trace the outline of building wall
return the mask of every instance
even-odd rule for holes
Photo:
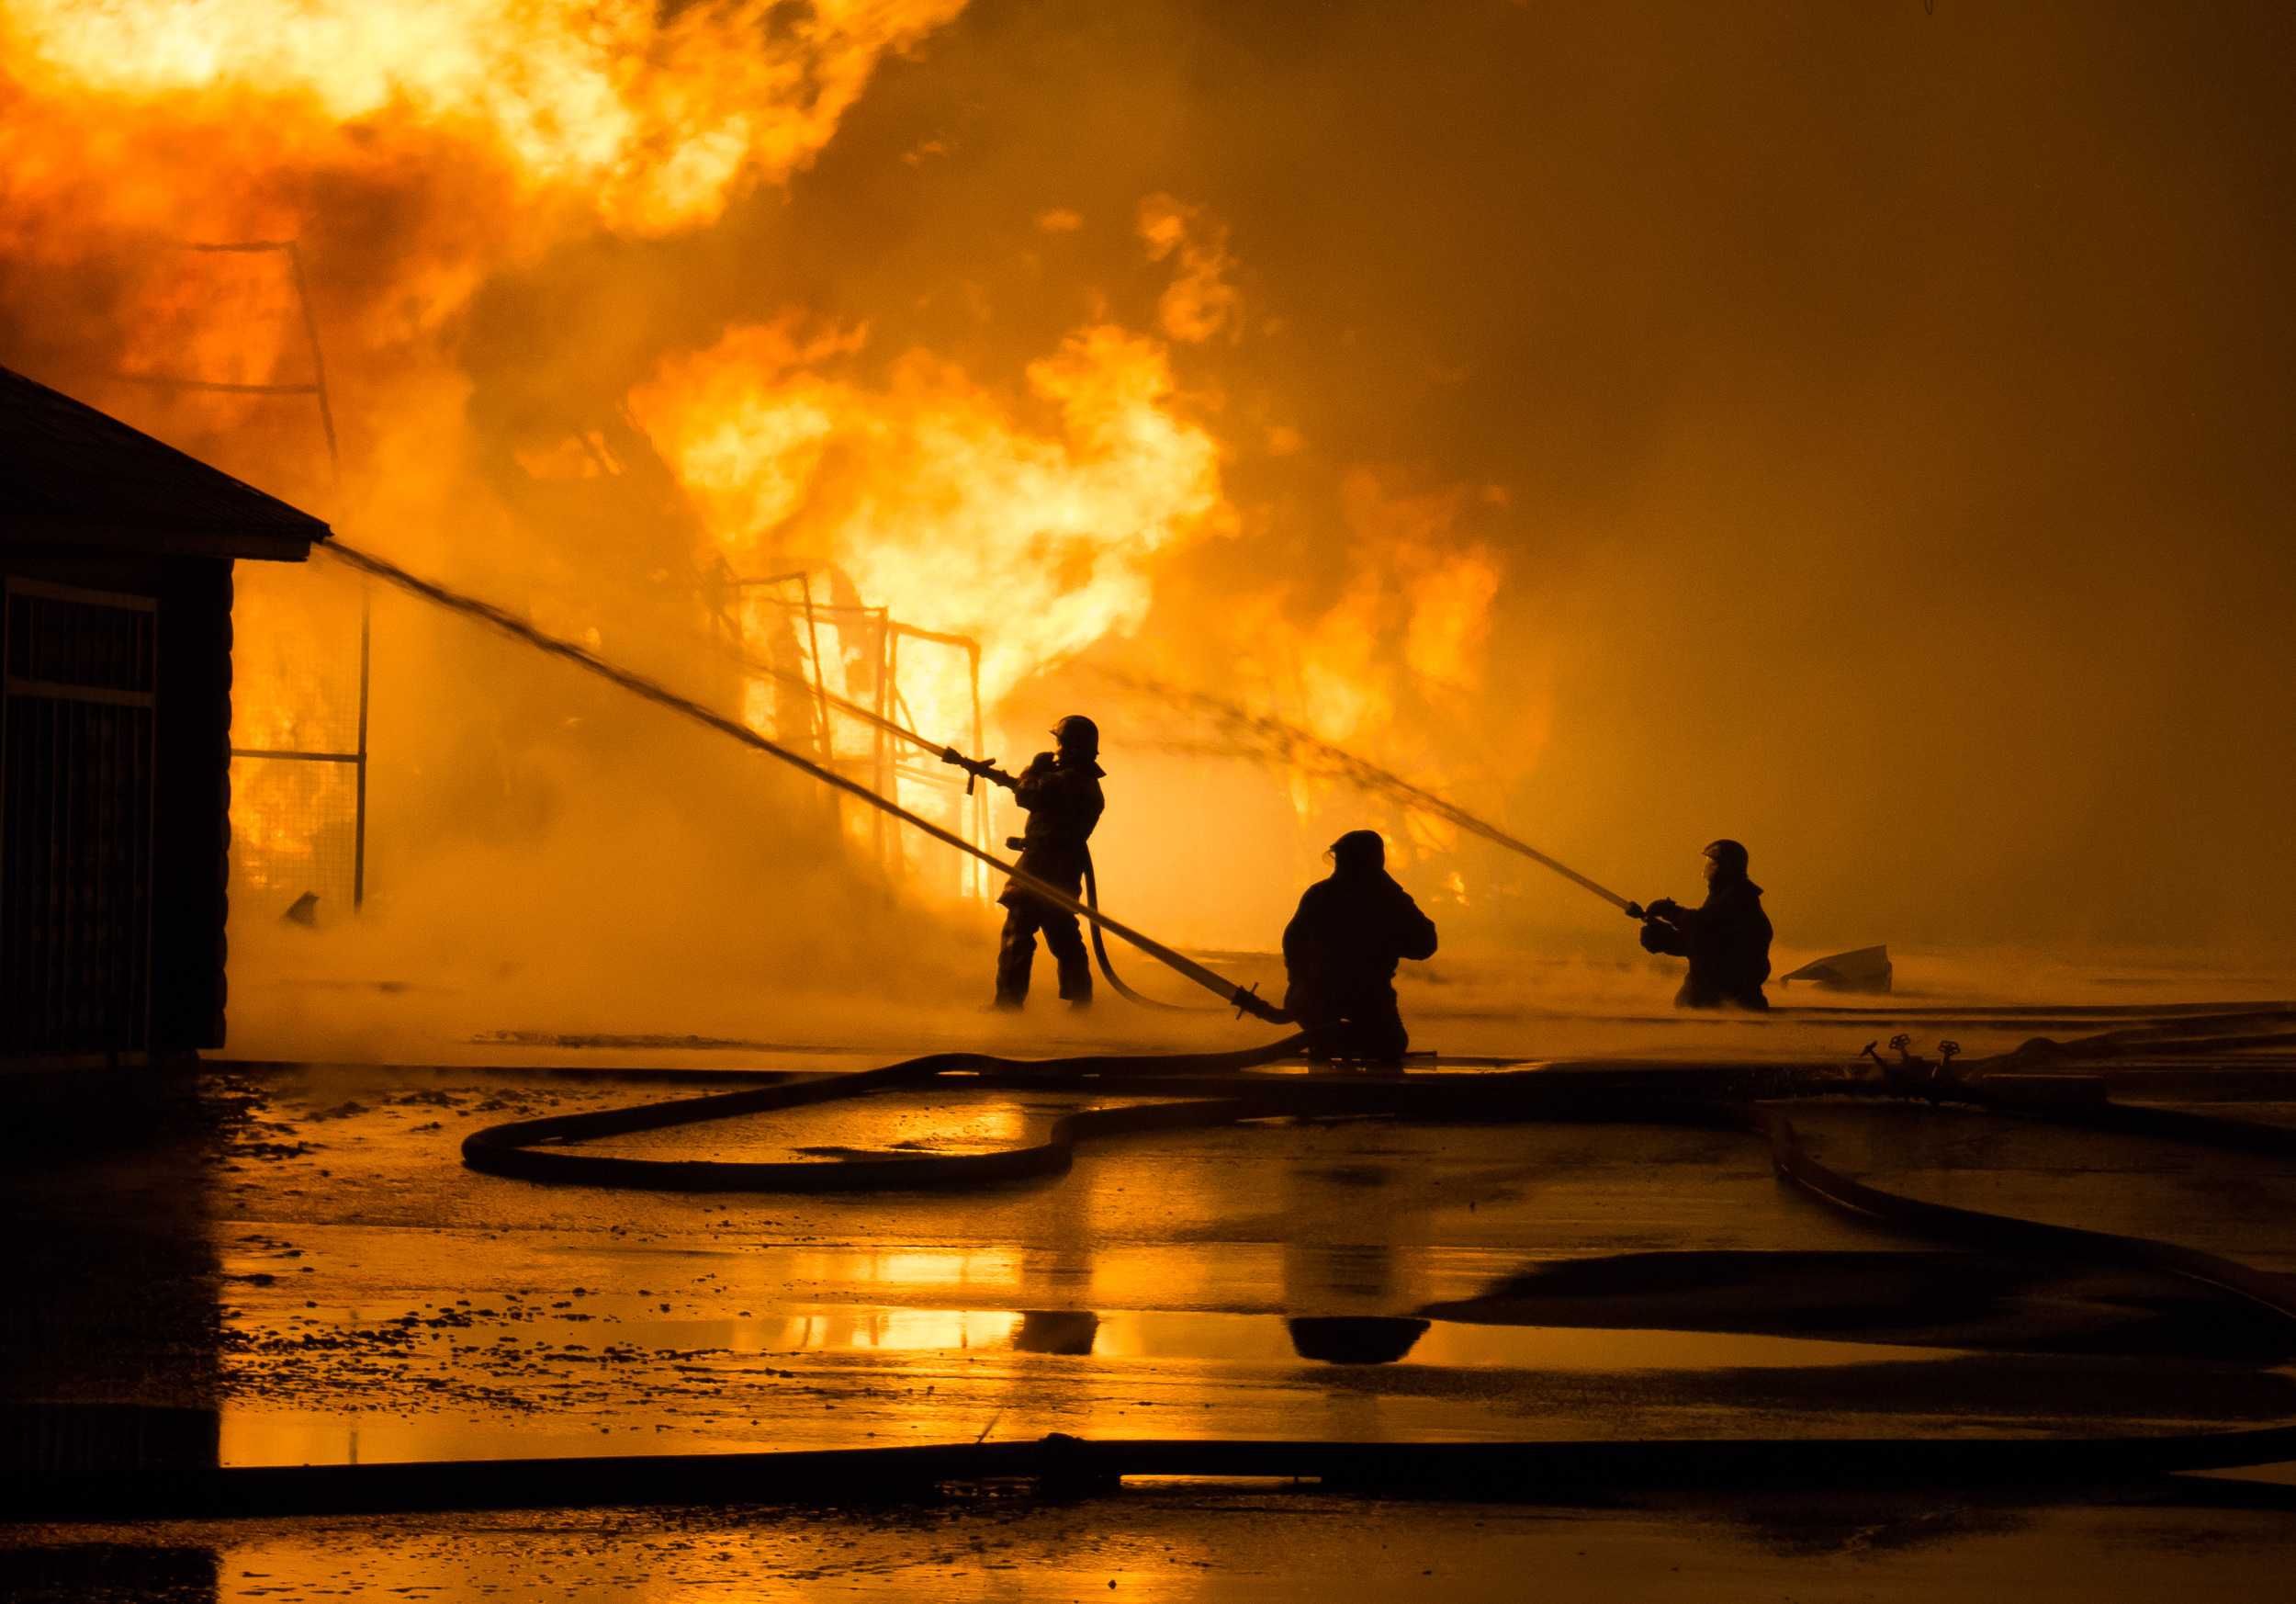
[[[166,1052],[221,1046],[225,1026],[230,814],[229,747],[231,713],[231,561],[171,559],[163,598],[163,681],[155,829],[155,906],[152,1032],[154,1046]]]
[[[231,565],[229,559],[105,553],[7,544],[0,523],[0,574],[105,593],[150,597],[158,604],[149,878],[148,1049],[157,1055],[220,1045],[223,1034],[226,891],[229,842],[229,758]],[[48,1056],[106,1051],[118,1046],[112,1038],[39,1043],[36,1050]]]

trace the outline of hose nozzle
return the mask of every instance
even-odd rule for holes
[[[1235,986],[1230,999],[1240,1019],[1247,1012],[1267,1022],[1279,1024],[1290,1022],[1290,1016],[1282,1010],[1258,997],[1256,982],[1251,987]]]
[[[944,746],[940,754],[940,762],[965,769],[968,775],[964,789],[968,796],[974,795],[982,772],[987,765],[985,760],[970,759],[951,746]]]

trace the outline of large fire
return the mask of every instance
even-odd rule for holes
[[[841,567],[869,602],[925,628],[974,636],[983,642],[982,696],[995,702],[1024,679],[1142,621],[1152,599],[1152,559],[1174,543],[1222,526],[1217,446],[1206,430],[1174,409],[1169,359],[1160,345],[1109,324],[1083,329],[1026,370],[1030,392],[1056,411],[1058,428],[1039,433],[1017,420],[1013,405],[925,350],[901,356],[882,390],[838,375],[836,362],[857,352],[859,338],[799,339],[784,322],[735,331],[709,351],[674,361],[632,398],[635,410],[701,507],[720,549],[749,572],[807,564]],[[911,706],[927,729],[960,739],[970,724],[961,690],[942,675]]]
[[[614,228],[658,232],[710,220],[742,186],[783,176],[823,147],[884,55],[910,46],[962,11],[965,0],[829,0],[796,10],[767,0],[707,0],[673,7],[640,0],[14,0],[6,8],[10,76],[38,95],[102,96],[110,107],[140,107],[159,121],[204,125],[203,155],[258,168],[318,164],[400,134],[436,133],[500,156],[515,178],[522,202],[577,200]],[[116,197],[140,209],[168,210],[164,197]],[[225,138],[227,125],[249,116],[268,125]]]
[[[491,378],[456,349],[456,319],[495,275],[532,272],[555,246],[589,239],[705,240],[752,191],[787,183],[816,160],[882,65],[951,23],[964,0],[706,0],[667,7],[647,0],[0,0],[0,280],[34,271],[88,288],[51,345],[96,375],[184,376],[243,388],[315,381],[310,311],[332,376],[344,451],[339,489],[312,475],[316,436],[265,397],[225,390],[102,391],[105,403],[318,509],[419,561],[493,548],[506,520],[451,444]],[[1438,753],[1400,729],[1463,714],[1477,695],[1499,565],[1463,528],[1481,491],[1404,490],[1417,476],[1332,463],[1326,574],[1271,571],[1248,553],[1217,605],[1172,599],[1165,576],[1207,542],[1249,548],[1263,514],[1237,503],[1229,469],[1247,456],[1313,472],[1299,430],[1226,411],[1224,364],[1251,350],[1234,232],[1207,206],[1153,191],[1111,214],[1018,205],[1041,240],[1113,229],[1148,285],[1127,304],[1084,280],[1070,330],[993,362],[778,299],[703,339],[667,344],[625,401],[701,533],[693,570],[745,582],[805,573],[821,604],[798,666],[832,695],[871,703],[931,738],[967,745],[974,733],[974,664],[962,649],[906,636],[889,687],[871,618],[978,640],[977,683],[994,747],[998,702],[1094,648],[1127,641],[1154,671],[1220,680],[1254,708],[1430,773]],[[241,680],[235,745],[300,745],[310,695],[248,661]],[[285,762],[237,775],[243,843],[296,857],[270,790],[342,780],[334,772]],[[571,546],[481,570],[498,584],[547,570],[559,591],[531,604],[565,610],[621,582]],[[518,441],[521,471],[574,481],[620,471],[610,448],[581,435]],[[182,243],[299,240],[308,286],[280,253],[186,256]],[[1328,780],[1293,774],[1292,801],[1308,819],[1332,802]],[[581,332],[568,330],[565,349],[532,352],[535,366],[579,368]],[[764,727],[798,704],[757,688],[746,711]],[[1140,636],[1152,619],[1192,641],[1185,659]],[[869,737],[830,719],[831,747]],[[323,717],[348,717],[340,685]]]

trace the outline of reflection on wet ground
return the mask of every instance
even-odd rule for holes
[[[619,1435],[612,1452],[680,1452],[962,1440],[992,1424],[1001,1439],[1100,1430],[1168,1438],[1273,1436],[1335,1395],[1379,1399],[1377,1414],[1357,1417],[1370,1435],[1452,1440],[1609,1434],[1668,1399],[1690,1415],[1688,1432],[1710,1435],[1733,1395],[1782,1409],[1806,1371],[1927,1362],[1949,1356],[1923,1349],[1684,1332],[1480,1327],[1379,1316],[1304,1317],[1187,1312],[992,1312],[832,1305],[760,1319],[706,1322],[630,1319],[594,1347],[538,1322],[525,1336],[484,1338],[466,1358],[445,1334],[395,1351],[392,1392],[448,1392],[464,1402],[452,1415],[410,1403],[316,1411],[238,1402],[222,1412],[223,1463],[264,1464],[599,1453],[598,1434]],[[1649,1406],[1589,1417],[1579,1410],[1599,1388],[1630,1389],[1642,1381]],[[1405,1365],[1382,1382],[1317,1372],[1322,1366]],[[495,1397],[473,1396],[472,1369],[489,1376]],[[1953,1403],[1949,1386],[1924,1400],[1929,1414]],[[1974,1377],[1961,1391],[1975,1403],[1985,1384]],[[2238,1407],[2247,1395],[2225,1386],[2226,1403]],[[1739,1372],[1779,1372],[1767,1385]]]
[[[1076,1435],[1384,1440],[2139,1432],[2264,1423],[2296,1415],[2285,1335],[2187,1283],[1936,1253],[1869,1230],[1780,1189],[1761,1147],[1734,1134],[1655,1126],[1434,1126],[1301,1117],[1109,1143],[1060,1180],[952,1194],[681,1196],[526,1186],[462,1170],[460,1137],[491,1121],[638,1101],[688,1089],[564,1075],[341,1069],[211,1075],[173,1141],[96,1166],[13,1178],[11,1204],[41,1226],[17,1245],[16,1283],[48,1289],[6,1333],[13,1397],[207,1411],[208,1449],[234,1464],[847,1447]],[[2011,1576],[2079,1533],[2113,1532],[2149,1565],[2197,1532],[2284,1564],[2296,1536],[2238,1509],[1992,1509],[1927,1498],[1842,1516],[1839,1501],[1573,1515],[1466,1508],[1401,1513],[1322,1498],[1164,1490],[1074,1514],[996,1500],[883,1521],[708,1514],[382,1522],[0,1535],[0,1579],[8,1597],[80,1597],[57,1579],[99,1551],[125,1568],[119,1597],[286,1598],[346,1580],[443,1598],[549,1594],[550,1579],[670,1598],[752,1577],[838,1582],[863,1593],[1071,1597],[1085,1584],[1153,1597],[1322,1597],[1352,1564],[1402,1580],[1371,1534],[1439,1559],[1449,1597],[1500,1597],[1531,1563],[1589,1577],[1638,1597],[1755,1595],[1747,1553],[1854,1554],[1872,1597],[1907,1596],[1967,1573],[1920,1557],[1930,1541]],[[1914,1106],[1796,1112],[1818,1155],[1851,1172],[1941,1202],[2175,1239],[2283,1271],[2296,1270],[2296,1178],[2279,1162]],[[913,1095],[613,1139],[613,1151],[711,1158],[989,1150],[1032,1141],[1086,1093],[945,1088]]]
[[[1913,1252],[1779,1189],[1761,1147],[1731,1133],[1628,1126],[1446,1127],[1294,1118],[1112,1144],[1056,1181],[941,1195],[708,1197],[533,1187],[471,1175],[454,1164],[459,1135],[491,1120],[641,1100],[652,1090],[564,1078],[311,1074],[265,1077],[249,1090],[262,1152],[223,1158],[212,1237],[224,1283],[222,1452],[231,1463],[805,1448],[1076,1435],[1473,1439],[2167,1429],[2296,1414],[2276,1334],[2186,1283]],[[2132,1179],[2179,1196],[2192,1154],[1929,1110],[1821,1112],[1809,1124],[1869,1173],[1918,1170],[1947,1198],[2038,1214],[2133,1211]],[[1071,1092],[943,1089],[618,1137],[594,1146],[656,1156],[782,1158],[805,1150],[970,1152],[1034,1141],[1064,1111],[1113,1100]],[[2274,1161],[2212,1154],[2212,1219],[2183,1235],[2255,1257],[2296,1195]]]

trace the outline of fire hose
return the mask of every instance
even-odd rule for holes
[[[1064,1170],[1080,1143],[1148,1131],[1211,1126],[1293,1113],[1471,1122],[1539,1120],[1646,1124],[1739,1130],[1765,1142],[1779,1178],[1821,1204],[1930,1241],[2041,1259],[2167,1271],[2245,1302],[2296,1329],[2296,1283],[2218,1255],[2156,1240],[2026,1220],[1912,1198],[1844,1177],[1808,1154],[1779,1101],[1683,1095],[1683,1070],[1654,1096],[1620,1077],[1551,1070],[1450,1079],[1246,1078],[1242,1072],[1295,1048],[1297,1040],[1227,1054],[1080,1057],[1027,1063],[979,1054],[938,1054],[856,1074],[803,1077],[734,1092],[512,1122],[472,1133],[462,1148],[473,1169],[537,1181],[682,1191],[836,1192],[999,1184]],[[22,1517],[206,1514],[238,1517],[445,1509],[931,1498],[945,1483],[1022,1478],[1058,1497],[1112,1491],[1128,1475],[1258,1476],[1316,1480],[1328,1489],[1491,1499],[1584,1497],[1637,1488],[1876,1487],[2109,1488],[2178,1474],[2296,1461],[2296,1425],[2151,1435],[1385,1442],[1289,1440],[1081,1440],[1060,1433],[1033,1441],[819,1451],[218,1469],[168,1477],[43,1485]],[[986,1083],[1151,1090],[1179,1077],[1232,1076],[1220,1097],[1075,1111],[1057,1121],[1042,1143],[996,1153],[761,1165],[568,1153],[556,1144],[828,1102],[929,1083],[956,1074]],[[1921,1095],[2014,1117],[2296,1158],[2296,1129],[2107,1102],[2054,1104],[1987,1087],[1984,1074],[1966,1070]],[[1771,1067],[1772,1090],[1791,1096],[1851,1090],[1834,1073]],[[2028,1067],[2032,1046],[1977,1068]]]
[[[1186,1012],[1207,1012],[1214,1010],[1151,998],[1132,988],[1120,976],[1110,961],[1098,922],[1088,924],[1092,952],[1102,975],[1113,989],[1135,1005],[1157,1011]],[[1095,864],[1087,846],[1084,854],[1084,887],[1086,904],[1097,911],[1098,906],[1098,891]]]
[[[1149,998],[1123,982],[1109,958],[1102,931],[1112,932],[1221,998],[1225,1004],[1271,1022],[1289,1022],[1289,1016],[1250,991],[1100,912],[1096,871],[1086,852],[1084,901],[998,859],[973,843],[871,790],[647,678],[612,663],[580,644],[551,635],[489,603],[451,590],[335,539],[316,548],[422,599],[455,611],[762,751],[998,870],[1037,895],[1086,921],[1097,966],[1114,991],[1142,1007],[1172,1011],[1210,1011]],[[1621,909],[1638,911],[1626,898],[1559,861],[1444,799],[1328,744],[1292,731],[1367,787],[1400,796],[1412,805],[1540,864]],[[970,772],[966,791],[989,767],[800,675],[741,652],[743,665],[796,686],[842,714]]]
[[[850,1076],[819,1076],[710,1096],[510,1122],[470,1133],[460,1148],[468,1169],[533,1181],[704,1192],[843,1192],[981,1187],[1065,1173],[1084,1142],[1283,1117],[1371,1117],[1440,1122],[1615,1122],[1743,1130],[1767,1146],[1775,1173],[1814,1202],[1929,1241],[2047,1259],[2156,1271],[2228,1293],[2296,1328],[2296,1283],[2197,1248],[1930,1203],[1847,1178],[1806,1150],[1779,1097],[1728,1099],[1639,1090],[1633,1075],[1532,1071],[1453,1078],[1255,1078],[1244,1072],[1293,1056],[1304,1035],[1237,1053],[1086,1057],[1025,1062],[974,1053],[943,1053]],[[1750,1482],[2100,1482],[2296,1459],[2296,1424],[2249,1429],[2108,1439],[1635,1440],[1631,1443],[1134,1443],[1053,1439],[1010,1448],[1001,1459],[917,1459],[917,1475],[1030,1475],[1048,1484],[1107,1486],[1124,1475],[1312,1475],[1342,1485],[1443,1487],[1477,1494],[1620,1485],[1746,1485]],[[649,1158],[566,1152],[561,1142],[694,1124],[924,1085],[945,1076],[972,1076],[974,1085],[1073,1087],[1112,1094],[1183,1094],[1179,1100],[1072,1110],[1038,1142],[997,1152],[783,1163]],[[2061,1105],[1986,1087],[1987,1068],[2021,1068],[2045,1054],[2029,1046],[1962,1073],[1885,1089],[2015,1117],[2296,1158],[2292,1128],[2103,1101]],[[748,1454],[718,1496],[749,1496],[800,1470],[779,1454]],[[1773,1095],[1842,1094],[1840,1072],[1770,1070]]]
[[[1651,1073],[1534,1070],[1498,1075],[1390,1079],[1252,1077],[1244,1072],[1295,1052],[1302,1037],[1229,1054],[1081,1057],[1030,1062],[964,1053],[933,1055],[857,1074],[809,1077],[726,1093],[506,1123],[473,1133],[462,1145],[465,1164],[482,1172],[541,1182],[689,1192],[821,1192],[986,1186],[1064,1173],[1081,1144],[1127,1135],[1300,1115],[1471,1123],[1548,1121],[1651,1124],[1739,1130],[1764,1142],[1780,1179],[1824,1205],[1930,1241],[2031,1258],[2167,1272],[2245,1302],[2296,1328],[2296,1282],[2181,1245],[1926,1202],[1855,1180],[1812,1158],[1782,1106],[1784,1100],[1853,1090],[1836,1072],[1768,1068],[1767,1098],[1687,1095],[1681,1075],[1646,1091]],[[2112,1439],[1897,1440],[1481,1444],[1136,1443],[1049,1440],[1005,1461],[1043,1479],[1133,1474],[1309,1474],[1384,1485],[1445,1483],[1480,1489],[1738,1479],[2064,1482],[2097,1481],[2296,1459],[2296,1425],[2255,1429]],[[1041,1142],[991,1153],[781,1162],[666,1159],[567,1152],[559,1144],[805,1106],[925,1084],[955,1074],[982,1084],[1151,1093],[1180,1078],[1220,1077],[1221,1096],[1077,1109],[1056,1119]],[[2029,1046],[1960,1073],[1863,1089],[2083,1128],[2296,1158],[2296,1129],[2100,1101],[2035,1100],[2032,1078],[1987,1087],[1986,1070],[2025,1068],[2051,1043]],[[781,1474],[756,1457],[726,1474],[750,1497],[749,1476]],[[2076,1080],[2057,1090],[2086,1093],[2098,1083]]]
[[[1927,1203],[1851,1180],[1814,1160],[1774,1101],[1652,1094],[1647,1086],[1541,1071],[1455,1079],[1245,1078],[1247,1071],[1292,1055],[1302,1036],[1226,1054],[1075,1057],[1030,1063],[976,1053],[940,1053],[856,1074],[799,1078],[738,1091],[500,1124],[471,1134],[461,1146],[465,1164],[478,1172],[540,1182],[686,1192],[828,1192],[997,1184],[1064,1172],[1081,1143],[1149,1131],[1230,1124],[1290,1114],[1480,1122],[1548,1120],[1660,1124],[1739,1130],[1765,1141],[1779,1177],[1822,1203],[1933,1241],[2171,1272],[2249,1302],[2296,1328],[2296,1287],[2229,1259],[2177,1245]],[[116,1484],[54,1494],[99,1501],[107,1511],[189,1508],[224,1513],[800,1498],[925,1491],[948,1479],[1021,1475],[1072,1491],[1102,1489],[1127,1474],[1295,1475],[1356,1487],[1435,1487],[1483,1496],[1602,1485],[1865,1482],[2082,1485],[2296,1459],[2296,1427],[2151,1437],[1434,1443],[1075,1440],[835,1452],[411,1465],[215,1470],[197,1484]],[[1176,1075],[1235,1077],[1221,1096],[1080,1109],[1061,1116],[1040,1143],[993,1153],[768,1163],[568,1153],[562,1144],[850,1099],[960,1075],[1019,1078],[1029,1085],[1150,1086]],[[738,723],[501,611],[334,542],[321,549],[409,593],[461,613],[772,756],[1005,873],[1037,896],[1122,938],[1240,1009],[1274,1021],[1283,1016],[1246,990],[1098,910],[1095,887],[1083,901]],[[2060,1123],[2296,1157],[2296,1130],[2131,1108],[2054,1110],[1989,1097],[1980,1067],[1923,1094]],[[1843,1090],[1838,1079],[1804,1090]]]
[[[609,661],[580,644],[550,634],[491,604],[455,591],[333,539],[317,548],[346,564],[418,597],[469,617],[539,650],[570,663],[638,696],[769,755],[1005,874],[1034,896],[1091,923],[1097,945],[1104,929],[1215,994],[1238,1011],[1272,1022],[1288,1022],[1288,1015],[1246,988],[1052,884],[856,782],[768,738],[737,720],[714,711],[643,675]],[[910,731],[907,738],[930,746]]]

